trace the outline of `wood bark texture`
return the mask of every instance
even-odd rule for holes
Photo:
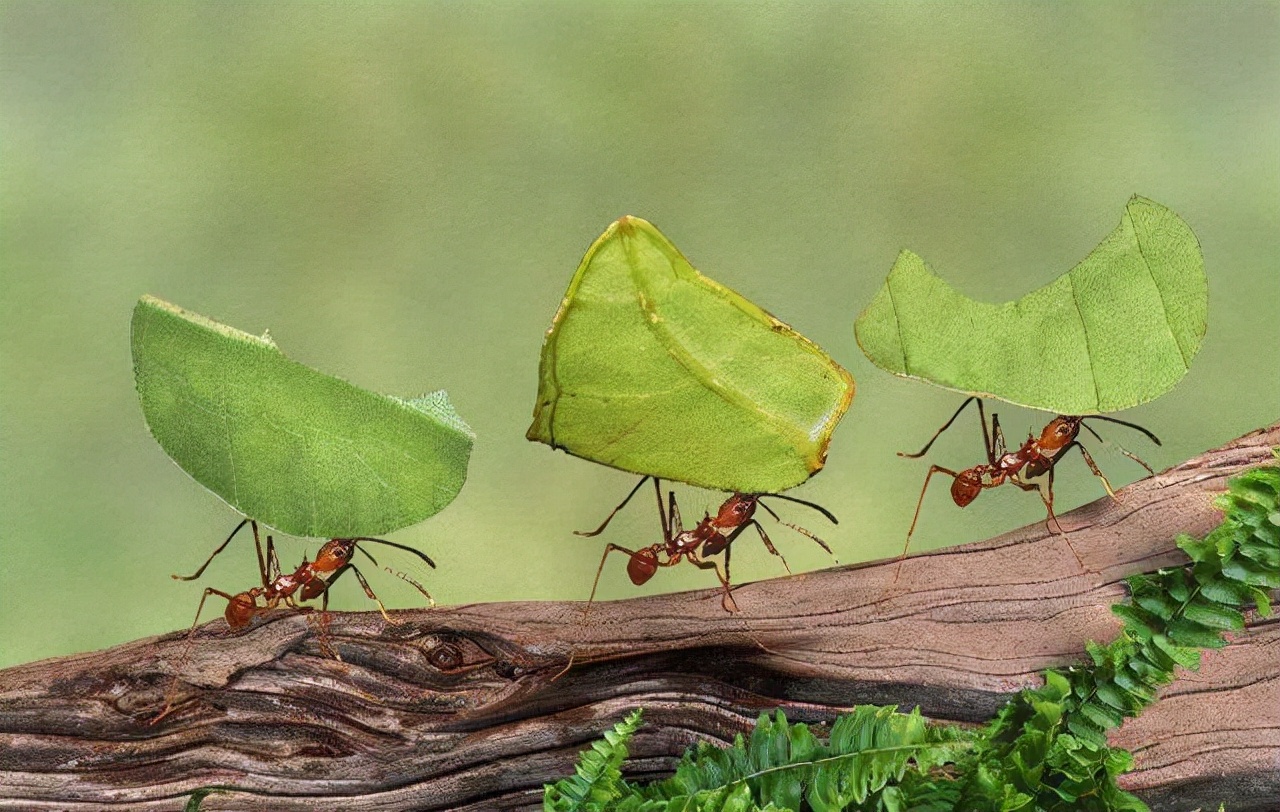
[[[781,706],[792,720],[823,721],[860,703],[918,705],[932,719],[976,723],[988,720],[1013,691],[1039,683],[1038,670],[1082,661],[1086,640],[1110,640],[1120,627],[1108,607],[1124,597],[1123,577],[1186,561],[1174,543],[1177,533],[1205,534],[1220,520],[1210,501],[1229,477],[1268,459],[1280,440],[1280,424],[1261,430],[1060,517],[1088,571],[1082,571],[1063,536],[1050,534],[1042,521],[991,540],[912,557],[893,583],[893,561],[856,565],[749,584],[734,591],[740,614],[723,612],[717,589],[595,604],[588,624],[581,623],[582,603],[500,603],[397,612],[394,626],[374,612],[328,614],[326,645],[314,620],[282,610],[233,635],[220,619],[199,628],[188,653],[185,632],[0,671],[0,810],[181,810],[186,792],[213,784],[238,790],[206,798],[206,810],[529,810],[541,808],[542,785],[570,774],[578,752],[635,706],[647,711],[626,769],[631,777],[654,777],[670,770],[683,750],[699,740],[730,741],[764,712]],[[1233,812],[1280,809],[1280,621],[1252,619],[1225,649],[1207,654],[1200,672],[1183,672],[1152,707],[1112,735],[1113,743],[1135,751],[1136,767],[1122,782],[1158,810],[1216,809],[1223,800]],[[178,700],[171,714],[152,725],[176,674]]]

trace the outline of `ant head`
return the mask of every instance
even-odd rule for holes
[[[248,625],[259,609],[256,599],[250,592],[242,592],[232,597],[228,602],[224,615],[229,627],[233,630],[241,629]]]
[[[349,563],[353,557],[356,547],[356,539],[339,539],[335,538],[325,543],[317,553],[312,566],[315,571],[323,573],[333,572]]]
[[[714,527],[722,529],[739,527],[751,520],[757,505],[758,497],[753,495],[734,493],[722,505],[712,523]]]
[[[1074,440],[1079,431],[1081,418],[1076,416],[1068,416],[1058,415],[1043,430],[1038,444],[1042,452],[1051,452],[1059,450]]]
[[[658,565],[657,552],[651,548],[645,548],[631,554],[627,567],[628,574],[633,583],[638,586],[647,582],[656,572]]]
[[[980,474],[974,469],[966,469],[958,474],[954,479],[950,489],[952,498],[956,505],[963,508],[975,500],[982,490],[982,483]]]

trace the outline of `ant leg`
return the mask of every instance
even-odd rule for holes
[[[725,611],[732,612],[738,611],[738,607],[732,596],[732,591],[730,569],[732,544],[725,549],[724,572],[724,577],[722,583],[725,590],[725,595],[722,599],[722,607]]]
[[[1046,529],[1050,534],[1054,532],[1048,523],[1051,521],[1058,526],[1057,534],[1066,535],[1053,509],[1054,499],[1053,487],[1054,479],[1054,466],[1051,465],[1047,472],[1046,488],[1038,490],[1047,510]]]
[[[586,537],[593,537],[598,535],[603,532],[614,517],[619,511],[623,509],[633,496],[638,492],[641,487],[650,477],[645,475],[628,494],[624,499],[606,518],[598,528],[593,531],[588,532],[580,531],[574,531],[575,535]]]
[[[1007,449],[1006,441],[1002,430],[998,421],[998,414],[993,413],[991,424],[991,437],[988,441],[988,464],[994,467],[998,458],[1004,455]]]
[[[170,713],[176,700],[177,689],[180,678],[179,674],[189,657],[199,619],[206,601],[212,593],[232,602],[234,595],[210,587],[205,589],[199,602],[196,614],[187,636],[182,652],[178,660],[179,666],[175,671],[169,687],[166,691],[164,705],[160,712],[147,723],[153,726]]]
[[[1053,508],[1054,498],[1053,490],[1054,466],[1051,466],[1048,471],[1047,486],[1046,490],[1039,492],[1047,510],[1046,529],[1052,533],[1049,523],[1051,521],[1058,526],[1058,534],[1062,536],[1077,562],[1079,568],[1085,572],[1093,572],[1087,567],[1072,543],[1069,536],[1062,527],[1060,522],[1057,518]]]
[[[678,535],[683,532],[683,527],[676,496],[673,490],[668,490],[669,499],[668,512],[668,534],[665,540],[669,543]]]
[[[329,590],[330,583],[347,567],[343,567],[336,571],[330,581],[325,581],[325,585],[322,595],[322,605],[314,626],[317,631],[317,641],[322,654],[343,663],[342,655],[334,648],[330,632],[331,616],[328,610]],[[313,607],[303,607],[293,604],[300,612],[309,613],[313,612]]]
[[[933,464],[929,470],[920,495],[915,513],[905,541],[903,550],[899,557],[895,568],[894,583],[898,581],[902,564],[907,556],[910,540],[914,532],[920,513],[925,495],[931,479],[935,473],[943,473],[955,479],[959,476],[957,472]]]
[[[400,622],[390,617],[385,607],[381,601],[373,591],[365,578],[358,568],[353,564],[348,564],[336,572],[334,578],[344,570],[349,568],[353,572],[368,598],[374,601],[385,620],[392,625],[399,625]],[[325,593],[326,597],[328,591],[326,587]]]
[[[677,499],[674,490],[668,489],[668,543],[678,535],[683,532],[683,525]]]
[[[982,399],[976,396],[970,396],[961,405],[952,416],[933,436],[919,452],[912,454],[898,451],[898,456],[909,458],[918,458],[927,453],[929,449],[939,436],[949,428],[959,416],[962,411],[968,406],[970,402],[977,401],[985,441],[987,437],[987,427],[983,412]],[[990,443],[987,439],[987,447],[990,448]]]
[[[753,519],[745,526],[754,526],[760,537],[768,552],[780,559],[789,575],[792,573],[783,555],[778,551],[769,538],[762,525],[757,521]],[[731,548],[726,547],[726,556]]]
[[[668,539],[669,525],[667,515],[664,511],[661,483],[660,478],[654,477],[653,480],[655,488],[655,493],[659,515],[664,541]],[[674,500],[674,495],[672,492],[672,497]]]
[[[282,571],[272,535],[267,535],[266,560],[263,585],[267,587],[274,579],[280,575]],[[261,550],[260,552],[260,562],[261,564]]]
[[[1114,500],[1118,500],[1112,487],[1106,477],[1101,471],[1085,447],[1077,441],[1073,441],[1070,445],[1078,448],[1086,463],[1092,472],[1102,483],[1108,495]]]
[[[637,555],[636,551],[608,542],[599,564],[591,592],[586,606],[584,610],[582,622],[585,622],[591,609],[605,562],[609,554],[615,551],[620,551],[632,556]]]
[[[181,576],[174,573],[171,577],[176,580],[181,580],[188,581],[198,579],[211,563],[213,559],[225,549],[240,530],[247,524],[252,524],[256,535],[257,527],[256,522],[246,518],[239,522],[230,534],[217,548],[197,571],[193,575],[187,576]],[[261,566],[261,553],[259,549],[260,563]]]
[[[725,569],[722,574],[715,562],[702,559],[692,552],[686,554],[688,560],[700,569],[711,569],[715,571],[717,576],[720,581],[723,592],[722,601],[722,608],[729,613],[740,611],[732,595],[732,589],[729,579],[729,565],[732,547],[725,547]]]
[[[810,531],[800,526],[783,521],[769,506],[762,501],[757,500],[757,504],[764,508],[779,524],[790,528],[814,541],[830,555],[837,564],[839,563],[831,549],[826,542]]]
[[[1143,460],[1128,450],[1117,442],[1111,441],[1110,444],[1115,446],[1122,454],[1142,466],[1149,474],[1154,475],[1154,470]],[[1082,420],[1081,425],[1093,435],[1096,439],[1105,444],[1109,442],[1104,440],[1103,441],[1102,437]]]
[[[308,623],[316,629],[318,642],[322,655],[329,657],[339,662],[344,662],[341,654],[334,648],[330,634],[331,616],[328,610],[329,588],[332,582],[347,568],[352,565],[349,564],[336,570],[329,580],[323,582],[325,587],[321,593],[322,605],[318,612],[312,607],[299,605],[292,596],[285,596],[286,604],[299,612],[308,615]]]
[[[344,661],[339,652],[334,648],[330,631],[332,615],[326,611],[320,611],[316,617],[315,625],[317,630],[318,643],[322,654],[340,662]]]

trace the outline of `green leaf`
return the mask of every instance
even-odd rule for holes
[[[1105,705],[1094,703],[1083,704],[1078,712],[1095,725],[1103,729],[1109,729],[1117,727],[1123,722],[1123,716],[1115,710]]]
[[[1239,611],[1199,596],[1184,608],[1184,617],[1188,620],[1210,629],[1227,630],[1234,630],[1244,628],[1244,617]]]
[[[853,378],[813,343],[741,296],[700,274],[652,224],[625,216],[610,226],[587,252],[554,319],[542,349],[538,397],[528,438],[608,466],[718,490],[758,493],[777,492],[801,483],[823,467],[831,434],[854,396]]]
[[[933,273],[917,255],[903,250],[884,285],[854,325],[858,343],[871,361],[887,371],[967,393],[977,393],[1034,408],[1074,415],[1116,411],[1152,400],[1167,391],[1185,375],[1206,331],[1207,285],[1199,244],[1188,226],[1173,211],[1137,195],[1128,202],[1121,224],[1085,260],[1059,279],[1014,301],[998,305],[968,299]]]
[[[1251,593],[1257,608],[1258,614],[1263,617],[1269,617],[1272,612],[1270,597],[1266,591],[1252,587]]]
[[[1194,648],[1221,648],[1226,645],[1226,641],[1222,639],[1221,634],[1218,630],[1209,628],[1185,618],[1179,618],[1170,622],[1167,633],[1169,639],[1182,646]]]
[[[1200,653],[1198,649],[1193,647],[1174,645],[1166,636],[1157,634],[1152,639],[1154,646],[1176,664],[1191,670],[1198,670],[1200,663]]]
[[[605,809],[608,803],[620,798],[625,788],[620,769],[628,754],[628,744],[642,723],[642,710],[637,708],[610,730],[605,732],[602,740],[595,741],[589,750],[581,751],[575,770],[575,775],[544,787],[544,809],[548,812],[582,812]]]
[[[464,483],[474,435],[453,410],[442,391],[411,401],[374,393],[286,358],[270,339],[252,336],[146,295],[135,306],[132,323],[132,346],[137,386],[146,423],[163,449],[192,477],[243,514],[292,535],[316,537],[378,535],[414,524],[449,505]]]
[[[1118,685],[1106,682],[1100,682],[1096,688],[1097,698],[1107,705],[1123,713],[1129,710],[1130,704],[1123,691]],[[1086,703],[1082,708],[1088,707],[1091,703]]]

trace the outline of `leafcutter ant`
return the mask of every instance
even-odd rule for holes
[[[976,401],[983,433],[987,462],[957,472],[937,465],[930,466],[895,574],[897,580],[919,517],[925,494],[932,476],[937,472],[952,477],[951,496],[956,505],[963,508],[975,500],[982,491],[1009,483],[1025,491],[1038,490],[1047,510],[1046,527],[1051,520],[1055,524],[1053,484],[1055,467],[1073,447],[1078,449],[1085,462],[1114,500],[1115,494],[1110,484],[1078,437],[1082,427],[1101,443],[1103,438],[1085,421],[1100,420],[1125,426],[1140,432],[1157,445],[1161,442],[1152,432],[1133,423],[1101,415],[1074,416],[1057,414],[1045,427],[1038,438],[1031,434],[1020,447],[1009,452],[995,412],[988,430],[982,399],[971,395],[918,453],[910,454],[899,452],[899,457],[921,458],[944,431],[948,429],[970,403]],[[1121,453],[1143,466],[1150,473],[1155,473],[1148,464],[1120,446]],[[1068,545],[1083,570],[1084,565],[1067,538]]]
[[[425,553],[408,546],[382,539],[368,537],[334,538],[322,545],[313,561],[304,560],[294,572],[285,572],[281,568],[272,536],[267,535],[265,555],[256,521],[246,518],[240,522],[195,573],[189,576],[172,575],[173,579],[187,581],[198,579],[212,562],[247,524],[251,527],[257,553],[261,585],[234,595],[211,587],[205,589],[199,603],[196,615],[188,635],[184,658],[189,649],[205,603],[211,594],[228,600],[224,616],[231,631],[243,629],[255,618],[283,606],[299,612],[312,612],[315,608],[300,603],[322,598],[321,612],[327,611],[330,587],[344,572],[352,571],[369,599],[375,602],[386,622],[396,623],[352,560],[358,550],[376,566],[380,566],[374,557],[358,545],[363,542],[382,544],[409,552],[434,569],[435,564]],[[415,587],[434,605],[434,600],[423,586],[406,574],[386,569]],[[153,724],[170,712],[174,699],[170,696],[162,712],[152,720]],[[179,678],[175,675],[171,693]]]
[[[674,491],[669,490],[667,504],[664,509],[661,483],[658,478],[646,476],[642,478],[621,503],[615,508],[598,528],[589,532],[575,531],[579,536],[594,537],[603,532],[614,517],[631,499],[649,479],[653,479],[664,540],[650,546],[634,550],[612,543],[607,544],[600,562],[584,616],[590,611],[605,562],[611,552],[621,552],[628,555],[627,572],[633,583],[639,585],[646,583],[660,567],[675,566],[685,559],[698,568],[715,570],[724,591],[722,606],[727,611],[738,611],[731,593],[730,576],[731,544],[749,527],[754,528],[768,551],[779,558],[789,574],[790,568],[754,515],[757,507],[761,507],[780,523],[810,538],[830,554],[831,550],[825,541],[806,529],[784,522],[762,499],[781,499],[813,508],[834,524],[838,523],[836,517],[819,505],[792,497],[775,494],[754,494],[734,493],[723,502],[714,516],[709,513],[691,529],[684,530]],[[723,573],[715,562],[707,559],[724,551]]]

